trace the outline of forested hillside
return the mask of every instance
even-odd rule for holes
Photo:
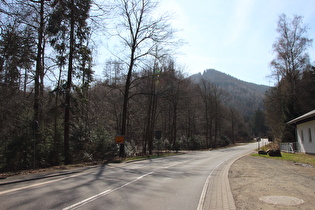
[[[221,72],[213,69],[209,69],[201,73],[195,74],[190,76],[191,80],[199,84],[201,80],[209,81],[216,85],[220,88],[226,93],[224,101],[227,105],[234,108],[241,113],[248,117],[254,114],[257,109],[263,109],[263,101],[265,93],[270,87],[263,85],[259,85],[243,81]]]
[[[258,128],[263,123],[261,110],[254,110],[261,107],[261,95],[263,90],[256,92],[254,86],[217,73],[220,77],[195,83],[183,76],[182,70],[171,55],[176,51],[176,43],[180,43],[175,37],[175,31],[168,22],[170,18],[165,13],[158,18],[154,12],[158,5],[155,1],[143,0],[105,1],[106,5],[97,5],[95,1],[83,0],[43,1],[8,0],[1,1],[0,60],[0,171],[8,171],[46,167],[57,165],[91,161],[102,161],[118,157],[123,158],[127,156],[144,155],[182,149],[207,149],[220,147],[239,142],[246,142],[262,132]],[[112,56],[104,57],[104,75],[96,80],[94,64],[95,54],[93,45],[96,31],[100,33],[109,33],[104,29],[103,24],[110,30],[107,42],[113,41],[111,52]],[[211,71],[206,71],[202,77],[213,78]],[[121,141],[115,142],[117,136]]]

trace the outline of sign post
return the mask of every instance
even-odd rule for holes
[[[124,149],[125,137],[124,135],[118,135],[120,136],[116,136],[115,139],[116,143],[120,145],[119,154],[119,155],[122,159],[125,155]]]
[[[125,140],[124,136],[120,135],[121,136],[116,136],[115,139],[116,143],[119,144],[124,144]]]
[[[34,138],[33,143],[33,170],[37,169],[36,168],[36,145],[38,134],[39,123],[36,119],[33,123]]]

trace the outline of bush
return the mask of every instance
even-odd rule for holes
[[[94,160],[98,160],[111,159],[115,157],[118,153],[118,147],[114,140],[114,137],[104,130],[103,130],[100,128],[98,128],[94,133],[93,137],[92,138],[92,144],[90,147],[90,153],[91,153]]]
[[[231,141],[229,137],[225,135],[221,135],[219,140],[220,142],[220,146],[225,147],[223,146],[227,146],[231,144]]]

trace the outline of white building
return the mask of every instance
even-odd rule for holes
[[[288,122],[287,124],[293,125],[296,127],[297,145],[298,143],[299,152],[311,154],[315,154],[315,110],[313,110],[307,113]]]

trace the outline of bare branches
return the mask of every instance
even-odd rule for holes
[[[305,83],[301,75],[302,75],[306,72],[310,65],[309,57],[307,51],[308,47],[310,47],[312,40],[307,37],[307,33],[308,29],[307,26],[303,25],[303,17],[299,16],[293,16],[293,18],[288,18],[285,14],[279,16],[277,31],[279,35],[273,45],[273,50],[276,56],[271,62],[271,66],[274,70],[273,75],[277,80],[276,86],[266,93],[265,106],[267,123],[273,136],[277,141],[294,139],[294,131],[284,123],[291,119],[292,119],[303,113],[301,110],[302,104],[307,103],[308,97],[303,98],[303,100],[300,99],[300,95],[309,90],[305,89],[301,89],[301,84]]]
[[[145,57],[150,56],[156,55],[155,49],[165,50],[165,51],[169,48],[168,44],[174,39],[175,30],[171,28],[169,23],[170,17],[165,15],[156,16],[153,12],[158,6],[157,2],[150,0],[121,0],[120,5],[117,10],[118,10],[119,17],[118,18],[120,22],[116,28],[116,36],[119,37],[123,44],[130,49],[129,54],[133,54],[133,59],[136,61],[140,60]]]
[[[303,18],[300,16],[294,16],[293,19],[289,19],[284,13],[279,17],[277,31],[279,33],[279,37],[278,37],[273,45],[273,50],[276,54],[276,58],[271,62],[271,66],[275,69],[278,80],[287,76],[291,77],[296,76],[295,74],[304,70],[308,63],[308,55],[306,52],[307,48],[311,45],[312,40],[307,37],[307,32],[308,28],[303,25]]]
[[[128,106],[128,102],[130,98],[129,93],[132,83],[132,75],[139,62],[144,60],[149,56],[155,56],[160,53],[155,50],[162,50],[167,47],[162,45],[168,40],[173,39],[174,32],[168,23],[169,19],[165,16],[155,17],[153,12],[158,6],[157,2],[150,0],[120,0],[117,6],[117,11],[119,24],[117,25],[115,35],[119,38],[123,45],[128,50],[121,53],[126,56],[125,59],[128,60],[127,68],[128,68],[126,79],[124,95],[123,109],[122,122],[121,135],[126,135],[127,112]],[[124,156],[124,146],[121,144],[120,151],[120,156]]]

